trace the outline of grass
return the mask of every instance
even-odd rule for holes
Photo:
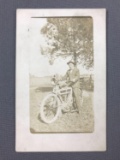
[[[31,133],[69,133],[75,132],[73,133],[90,133],[94,131],[94,119],[93,100],[93,92],[91,91],[83,91],[83,104],[81,108],[81,112],[80,116],[77,112],[71,113],[66,113],[61,115],[55,122],[51,124],[47,124],[43,122],[42,121],[40,118],[40,106],[41,102],[46,95],[53,90],[52,89],[51,87],[46,88],[39,86],[35,86],[37,87],[30,87],[30,129]]]

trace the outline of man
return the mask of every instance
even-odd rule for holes
[[[71,86],[73,90],[73,100],[74,104],[73,102],[73,107],[71,111],[72,112],[76,112],[76,110],[79,114],[80,112],[80,107],[81,109],[80,102],[80,81],[79,83],[80,79],[80,75],[79,70],[75,65],[74,61],[70,60],[72,61],[70,61],[67,63],[69,67],[69,69],[66,73],[66,75],[62,78],[65,79],[66,79],[69,86]]]

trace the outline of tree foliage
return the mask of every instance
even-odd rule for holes
[[[69,18],[65,17],[67,18],[47,18],[47,24],[41,29],[41,33],[45,36],[47,46],[45,47],[41,47],[41,52],[43,55],[47,55],[49,58],[49,62],[52,64],[57,57],[60,56],[64,58],[70,56],[74,59],[76,63],[80,63],[87,68],[89,68],[93,67],[93,25],[92,18],[90,17],[83,17]]]

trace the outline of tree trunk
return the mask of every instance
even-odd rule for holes
[[[75,65],[77,65],[77,61],[76,52],[74,52],[74,59]]]

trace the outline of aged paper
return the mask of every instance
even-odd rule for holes
[[[17,9],[16,52],[16,151],[20,152],[41,151],[106,151],[106,10],[104,9]]]

